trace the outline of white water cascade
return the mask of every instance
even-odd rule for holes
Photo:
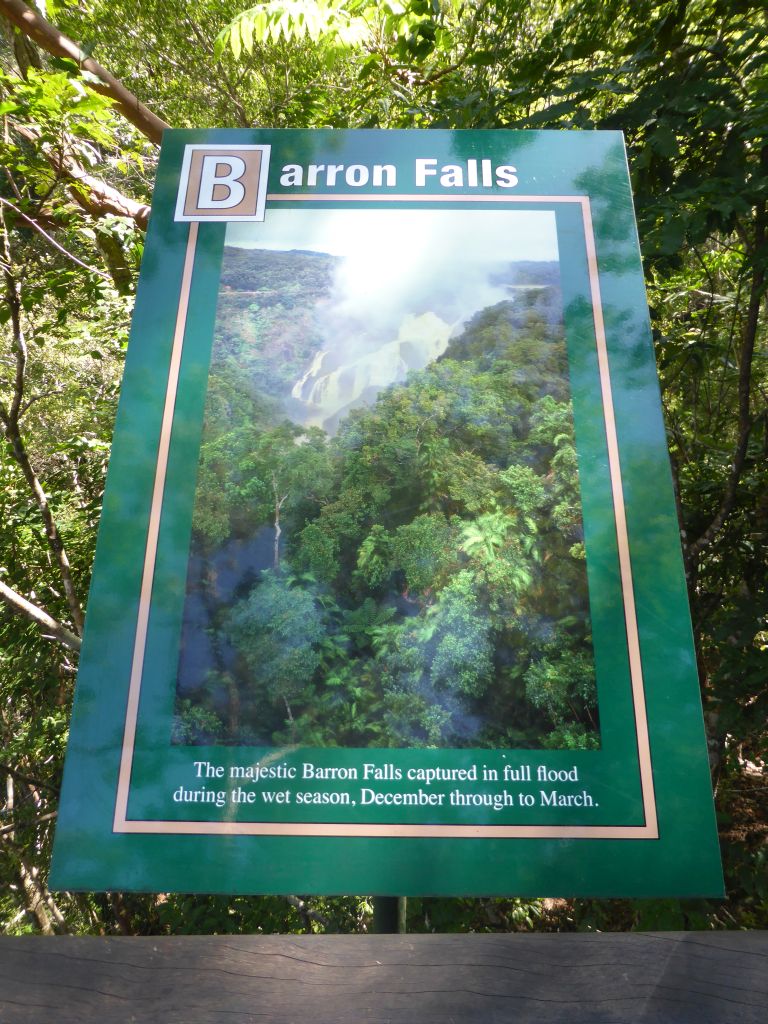
[[[396,338],[358,356],[348,343],[341,341],[335,347],[332,339],[314,357],[310,366],[294,385],[291,395],[295,401],[291,409],[291,416],[306,426],[320,426],[330,434],[335,433],[341,420],[353,408],[372,403],[379,392],[390,385],[404,382],[409,371],[421,370],[447,350],[452,327],[432,311],[417,315],[408,314],[403,318]]]

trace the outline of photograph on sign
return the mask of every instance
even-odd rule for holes
[[[175,743],[265,746],[594,748],[600,745],[580,501],[559,277],[555,216],[551,211],[333,210],[273,211],[263,225],[233,225],[226,234],[197,482],[174,725]]]

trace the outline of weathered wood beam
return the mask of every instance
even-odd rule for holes
[[[131,938],[67,937],[0,938],[0,1018],[4,1024],[36,1024],[49,1018],[60,1024],[128,1024],[222,1024],[295,1024],[300,1021],[319,1024],[567,1024],[764,1024],[768,1002],[768,932],[672,932],[668,933],[355,936],[195,936]]]

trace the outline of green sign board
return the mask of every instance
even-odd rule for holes
[[[679,541],[624,149],[619,133],[479,131],[214,131],[167,131],[163,144],[104,507],[54,853],[52,883],[59,888],[259,893],[658,896],[719,895],[722,882]]]

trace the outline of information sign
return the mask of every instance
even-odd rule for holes
[[[493,895],[718,896],[722,883],[685,583],[622,136],[611,132],[210,130],[165,133],[105,500],[55,846],[52,883],[57,888],[180,891]]]

